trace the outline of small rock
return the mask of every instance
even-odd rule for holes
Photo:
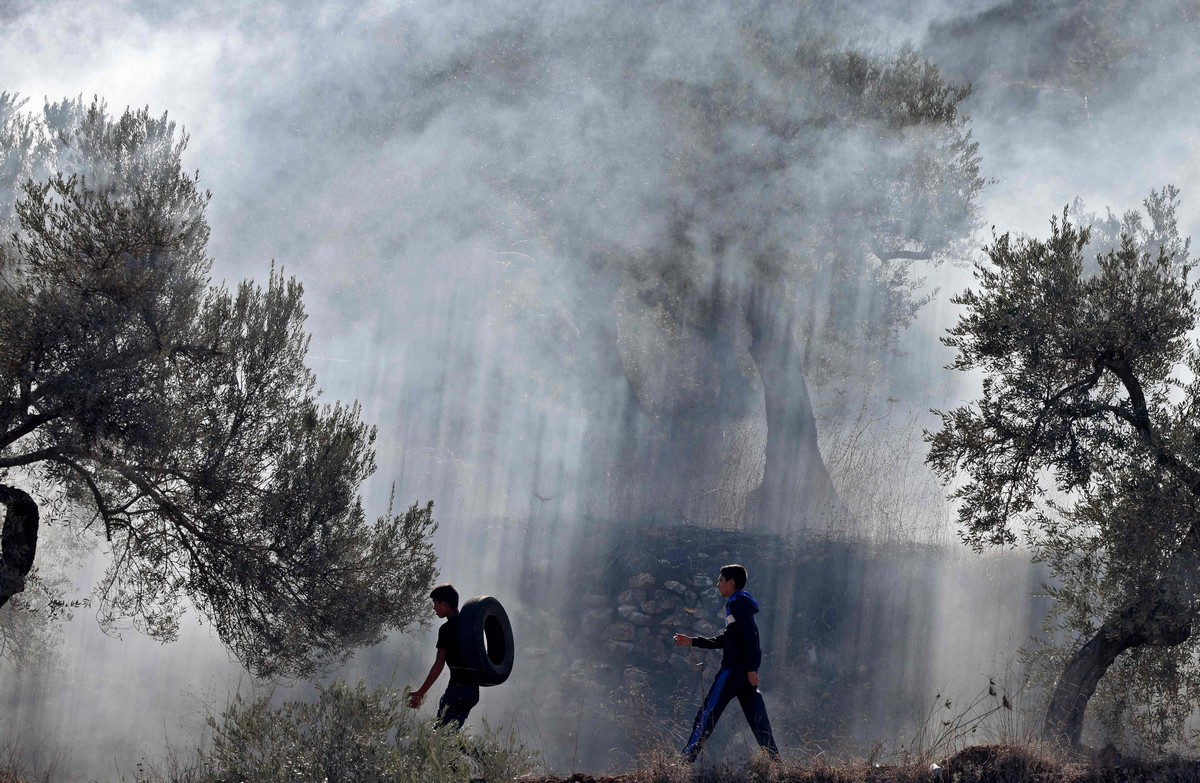
[[[700,620],[695,622],[692,628],[697,635],[708,637],[716,636],[717,631],[717,627],[708,621]]]
[[[673,580],[669,580],[664,583],[663,587],[667,590],[680,596],[681,597],[685,597],[690,591],[687,586],[678,581]]]
[[[605,641],[605,647],[608,652],[613,655],[630,655],[634,649],[633,643],[611,640]]]
[[[694,576],[691,583],[697,588],[702,588],[700,589],[711,587],[715,584],[712,578],[705,576]]]
[[[660,603],[654,600],[649,600],[641,602],[640,607],[641,611],[646,614],[651,615],[659,614],[662,610]]]
[[[650,676],[645,670],[631,666],[624,669],[623,674],[623,682],[628,687],[647,687],[650,681]]]
[[[633,614],[638,613],[638,607],[628,604],[623,604],[617,608],[617,614],[624,620],[628,620]]]
[[[643,572],[631,577],[629,581],[629,588],[634,590],[648,588],[653,588],[656,584],[656,579],[651,573]]]
[[[634,612],[626,619],[631,623],[642,626],[650,625],[654,619],[649,615],[639,612]]]
[[[608,627],[607,632],[609,639],[617,641],[632,641],[635,637],[635,628],[632,624],[626,623],[614,623]]]
[[[646,611],[645,606],[649,605],[653,611],[646,612],[651,614],[662,613],[672,610],[678,606],[680,602],[679,597],[672,593],[662,590],[657,590],[653,600],[645,602],[643,606],[643,611]]]
[[[598,608],[584,611],[580,617],[580,632],[585,635],[596,635],[604,631],[611,621],[612,615],[612,610],[608,608]]]

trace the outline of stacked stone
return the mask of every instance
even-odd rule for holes
[[[601,644],[611,657],[631,663],[652,663],[689,669],[701,660],[702,651],[674,646],[672,637],[676,632],[694,636],[715,636],[723,624],[723,604],[711,577],[702,575],[660,581],[654,574],[643,572],[630,577],[627,587],[616,596],[615,606],[612,597],[596,595],[585,597],[581,625],[581,633],[591,641]]]

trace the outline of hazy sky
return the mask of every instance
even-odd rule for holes
[[[489,178],[488,138],[525,138],[530,147],[504,149],[539,166],[539,149],[558,157],[544,167],[574,172],[568,180],[542,184],[566,188],[584,206],[596,204],[588,180],[606,151],[586,143],[606,144],[605,121],[630,123],[623,145],[654,144],[652,127],[636,128],[637,106],[620,106],[587,68],[623,59],[609,51],[638,45],[669,50],[663,42],[684,35],[705,45],[692,47],[693,64],[677,51],[640,58],[646,69],[692,68],[720,58],[730,15],[718,4],[680,3],[645,23],[632,14],[588,12],[570,3],[255,3],[204,3],[200,9],[153,2],[12,2],[0,19],[0,86],[29,98],[33,109],[46,97],[101,95],[115,112],[129,105],[169,112],[191,135],[188,159],[214,194],[210,215],[217,275],[262,277],[272,257],[306,281],[316,355],[345,360],[327,370],[318,363],[323,385],[337,393],[361,397],[372,415],[376,385],[388,373],[349,354],[374,328],[379,315],[355,306],[367,276],[385,270],[384,286],[421,285],[409,262],[393,263],[405,243],[461,256],[471,220],[509,221],[514,246],[485,248],[493,252],[521,252],[521,214],[498,210]],[[961,38],[946,30],[993,3],[876,2],[845,12],[851,40],[925,42],[929,21],[940,24],[930,42],[949,74],[975,80],[976,94],[966,106],[982,149],[984,173],[995,180],[982,197],[984,223],[1004,229],[1044,234],[1048,217],[1078,195],[1094,208],[1134,206],[1150,188],[1171,182],[1182,186],[1184,229],[1199,225],[1190,206],[1199,145],[1194,125],[1196,58],[1165,55],[1128,77],[1119,59],[1104,79],[1109,99],[1079,112],[1063,108],[1082,99],[1053,85],[1026,90],[1020,106],[1012,100],[1012,84],[991,84],[979,61],[980,41],[988,41],[984,65],[1029,58],[1027,34],[995,11]],[[505,55],[519,49],[521,25],[539,28],[545,41],[563,46],[535,76],[544,81],[542,95],[506,113],[501,79],[473,78],[469,85],[477,94],[455,99],[443,80],[425,95],[413,91],[430,71],[474,52],[476,71],[520,67]],[[554,89],[581,91],[590,79],[598,84],[598,94],[569,99],[591,103],[597,116],[581,127],[578,108],[556,117]],[[605,204],[605,218],[627,227],[646,211],[632,198],[622,205]],[[945,322],[946,295],[928,307],[916,340]],[[945,294],[960,286],[966,275],[943,269],[935,275]],[[1147,21],[1172,3],[1147,3],[1137,13]],[[1056,19],[1042,14],[1030,23],[1048,29]],[[623,182],[628,194],[643,192],[640,184]],[[572,132],[585,140],[563,143]]]

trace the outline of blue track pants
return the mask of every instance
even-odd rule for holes
[[[684,757],[689,761],[695,761],[704,743],[712,732],[724,709],[733,699],[737,698],[758,744],[766,750],[772,758],[779,758],[779,752],[773,736],[763,699],[757,688],[750,684],[746,673],[721,668],[696,716],[691,736],[683,752]]]

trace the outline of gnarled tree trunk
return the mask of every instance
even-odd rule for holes
[[[749,349],[763,384],[767,424],[764,473],[755,510],[758,528],[782,532],[813,527],[825,528],[842,505],[818,448],[817,426],[799,349],[785,302],[780,304],[774,295],[760,292],[753,296],[747,310],[751,341]]]
[[[37,505],[25,491],[0,483],[0,503],[6,507],[3,528],[0,534],[0,608],[12,597],[25,589],[25,578],[34,563],[39,523],[39,511]]]
[[[1059,678],[1051,698],[1042,732],[1044,738],[1066,745],[1077,746],[1080,740],[1085,710],[1100,680],[1121,653],[1140,646],[1175,646],[1187,640],[1191,632],[1191,617],[1179,602],[1168,598],[1160,591],[1157,595],[1138,600],[1105,620],[1095,635],[1074,654]]]

